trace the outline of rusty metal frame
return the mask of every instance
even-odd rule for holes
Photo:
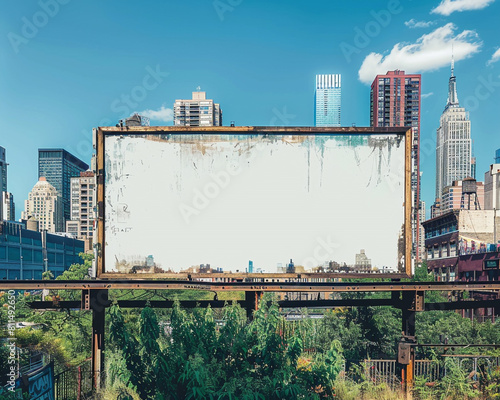
[[[16,289],[21,290],[57,289],[62,290],[102,289],[148,289],[165,290],[172,289],[218,291],[281,292],[405,292],[440,291],[459,291],[482,290],[496,291],[500,290],[500,281],[487,281],[465,282],[461,281],[447,282],[405,282],[401,281],[393,282],[213,282],[170,280],[154,280],[148,279],[131,281],[126,279],[113,279],[105,280],[99,279],[95,280],[0,280],[0,290]]]
[[[411,220],[412,209],[411,180],[412,164],[411,160],[412,148],[412,128],[396,127],[327,127],[273,127],[251,126],[229,127],[178,127],[174,126],[164,127],[124,127],[101,127],[97,128],[96,147],[97,205],[97,240],[95,244],[96,252],[96,274],[98,278],[113,279],[132,279],[136,278],[135,274],[107,273],[105,267],[105,232],[104,228],[105,214],[105,137],[115,135],[137,133],[135,134],[162,133],[179,134],[204,133],[211,134],[215,133],[232,134],[287,134],[302,135],[315,134],[319,135],[340,134],[395,134],[404,135],[405,139],[404,204],[404,222],[405,228],[403,234],[404,247],[403,252],[403,267],[404,273],[392,274],[380,274],[372,273],[362,274],[364,278],[406,278],[412,275],[411,249],[412,245]],[[166,274],[148,274],[148,279],[165,278]],[[330,274],[330,278],[347,278],[346,274]],[[348,274],[352,278],[359,277]]]

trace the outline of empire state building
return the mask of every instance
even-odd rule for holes
[[[462,107],[460,107],[457,94],[456,78],[454,74],[454,63],[452,59],[451,70],[451,75],[449,79],[448,90],[448,99],[444,110],[440,118],[440,125],[437,131],[436,156],[436,199],[440,199],[444,188],[452,185],[454,181],[462,180],[472,176],[472,155],[471,130],[468,112]]]

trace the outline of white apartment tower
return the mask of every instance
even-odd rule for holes
[[[1,198],[2,202],[0,205],[1,210],[0,215],[2,216],[3,220],[11,221],[15,221],[15,205],[13,195],[12,193],[5,191],[1,193]]]
[[[222,126],[222,111],[219,104],[214,102],[212,99],[206,99],[206,93],[201,91],[192,92],[192,100],[176,100],[174,104],[174,126]]]
[[[437,131],[436,156],[436,199],[441,198],[444,187],[452,186],[454,181],[461,181],[472,175],[472,149],[470,120],[465,108],[459,106],[456,87],[456,78],[454,75],[454,64],[452,59],[451,76],[449,80],[448,98],[447,104],[440,118],[440,125]]]
[[[71,220],[66,222],[66,232],[70,233],[78,239],[87,240],[92,238],[93,234],[94,211],[95,199],[95,174],[91,171],[80,172],[80,176],[71,178],[70,205],[70,214]]]
[[[63,210],[62,199],[56,189],[47,181],[45,177],[40,177],[38,182],[35,185],[25,201],[25,209],[22,213],[21,218],[26,220],[31,216],[35,217],[39,224],[39,231],[46,230],[50,233],[61,232],[63,231]]]

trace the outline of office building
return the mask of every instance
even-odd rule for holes
[[[7,191],[7,172],[6,153],[5,148],[0,146],[0,202],[1,200],[0,209],[0,221],[6,219],[3,203],[3,193]]]
[[[64,225],[63,222],[63,205],[62,200],[56,188],[49,183],[44,177],[41,177],[27,197],[29,198],[25,202],[25,209],[21,215],[22,220],[27,220],[31,217],[35,217],[39,224],[39,231],[46,230],[51,233],[59,232],[63,232]]]
[[[54,186],[62,199],[63,209],[63,227],[66,220],[70,220],[70,200],[71,178],[79,176],[80,172],[88,170],[89,166],[79,159],[63,149],[39,149],[38,154],[38,178],[45,177],[47,182]]]
[[[1,219],[9,221],[15,221],[15,209],[14,198],[12,194],[12,193],[4,191],[5,192],[1,192],[2,196],[2,202],[0,205],[1,209],[0,214],[3,217]]]
[[[426,203],[422,199],[421,203],[420,214],[419,213],[420,218],[419,235],[419,248],[423,250],[424,248],[425,250],[425,230],[423,226],[422,222],[426,220]],[[425,253],[426,252],[422,251],[421,256],[422,259],[425,259]]]
[[[11,221],[0,221],[0,279],[41,279],[44,271],[50,270],[55,277],[59,276],[73,264],[82,262],[79,254],[84,251],[84,245],[82,241],[58,235],[26,229],[24,224]]]
[[[206,93],[201,91],[192,92],[192,100],[176,100],[174,104],[174,126],[222,126],[222,111],[219,104],[214,102],[212,99],[206,99]]]
[[[321,75],[316,75],[315,97],[314,122],[314,126],[319,127],[341,127],[341,74],[323,74]]]
[[[371,271],[372,267],[372,262],[370,261],[372,260],[367,257],[364,249],[361,249],[359,254],[356,254],[355,257],[354,271],[359,272],[366,272]]]
[[[6,161],[6,149],[0,146],[0,192],[4,192],[7,191],[7,165],[8,165]]]
[[[441,199],[439,198],[434,200],[436,201],[430,207],[430,219],[434,218],[440,215],[441,215]],[[422,219],[422,221],[425,221],[425,219]]]
[[[468,113],[464,108],[459,106],[456,85],[456,78],[454,75],[454,65],[452,60],[451,75],[449,79],[448,90],[448,100],[440,119],[440,125],[437,130],[436,149],[436,198],[441,197],[444,188],[452,185],[454,181],[460,181],[472,176],[472,152],[471,127]]]
[[[413,255],[418,263],[422,257],[419,244],[419,229],[422,219],[420,215],[422,206],[420,199],[420,177],[419,162],[421,98],[421,74],[406,74],[401,70],[389,71],[384,75],[377,75],[371,85],[370,104],[370,125],[374,127],[390,127],[399,126],[412,128],[412,169],[411,178],[412,200],[412,239]]]
[[[84,240],[88,243],[89,249],[92,242],[94,217],[95,195],[95,174],[91,171],[80,172],[80,177],[71,178],[71,220],[66,222],[66,232],[79,239]]]

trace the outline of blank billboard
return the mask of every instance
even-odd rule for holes
[[[315,132],[263,129],[248,132],[235,129],[221,128],[206,131],[144,128],[136,128],[131,132],[110,129],[99,131],[101,136],[98,158],[103,166],[104,179],[99,188],[103,193],[101,243],[104,252],[101,273],[162,272],[180,272],[192,267],[209,266],[215,270],[245,272],[252,260],[253,271],[276,272],[293,260],[294,265],[309,270],[324,266],[351,267],[364,262],[372,270],[405,272],[406,220],[409,211],[405,209],[408,177],[406,132],[379,132],[363,128],[351,133],[330,129]]]

